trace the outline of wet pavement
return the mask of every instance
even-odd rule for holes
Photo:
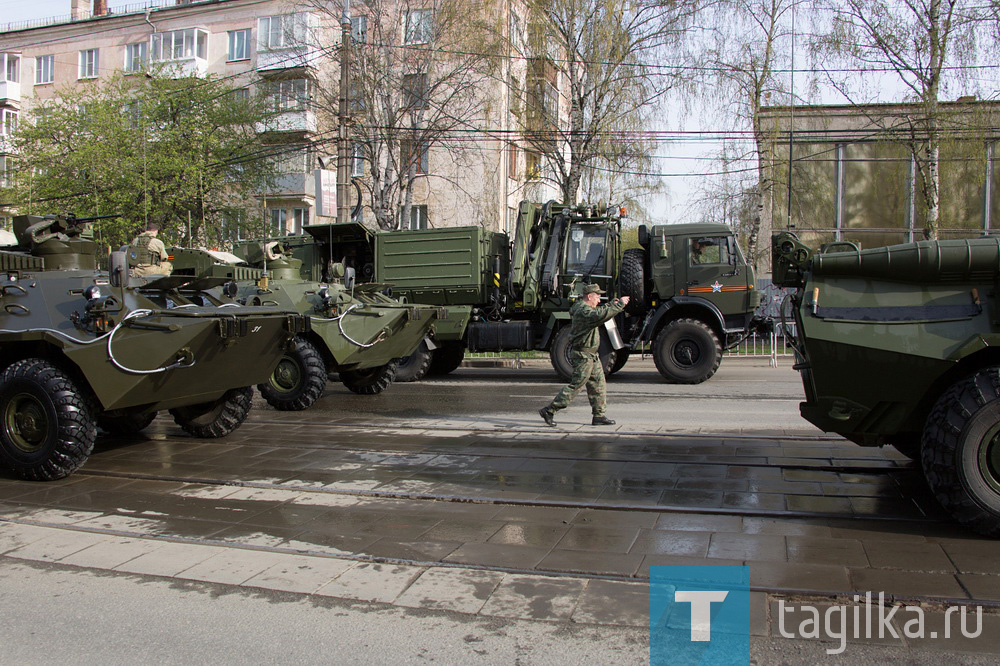
[[[591,427],[584,397],[559,416],[560,427],[548,428],[530,414],[560,387],[544,366],[517,370],[464,368],[444,379],[396,385],[380,396],[354,396],[333,381],[314,409],[298,413],[277,412],[258,401],[248,423],[224,440],[193,440],[162,415],[139,437],[102,440],[84,470],[63,481],[38,485],[0,476],[0,553],[4,557],[374,601],[530,619],[639,626],[648,621],[647,582],[652,565],[746,565],[758,597],[759,635],[775,635],[771,605],[776,599],[846,599],[876,589],[899,601],[972,604],[1000,608],[1000,571],[996,543],[958,527],[937,507],[915,465],[892,450],[867,449],[819,432],[796,415],[801,386],[789,368],[769,368],[754,360],[725,363],[715,379],[693,388],[663,384],[642,363],[631,364],[609,384],[609,406],[620,425],[605,430]],[[975,649],[989,652],[992,639],[984,638]],[[987,627],[1000,619],[988,610]]]

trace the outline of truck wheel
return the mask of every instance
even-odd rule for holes
[[[647,310],[645,264],[646,252],[642,249],[630,249],[624,251],[621,265],[619,285],[620,285],[620,295],[629,296],[631,300],[625,308],[626,313],[632,315],[643,315]]]
[[[181,428],[193,436],[203,438],[218,438],[228,435],[241,425],[248,415],[251,405],[253,392],[252,387],[230,389],[220,398],[213,402],[177,408],[169,410],[175,421]]]
[[[926,480],[940,503],[955,519],[978,533],[992,537],[1000,537],[1000,366],[990,366],[951,386],[938,400],[927,419],[922,437],[922,462]]]
[[[423,379],[427,374],[432,361],[433,353],[429,350],[424,342],[421,342],[415,351],[411,355],[397,359],[397,369],[395,379],[398,382],[414,382]]]
[[[82,466],[92,452],[97,434],[95,422],[87,398],[68,375],[45,360],[31,358],[17,361],[6,368],[0,377],[0,460],[18,476],[27,480],[48,481],[64,478]]]
[[[362,370],[344,371],[340,373],[340,379],[349,390],[362,395],[373,395],[381,393],[389,387],[395,379],[396,371],[396,365],[394,361],[382,366]]]
[[[327,381],[327,370],[322,357],[314,345],[304,338],[297,336],[292,340],[292,347],[282,357],[268,381],[257,386],[258,391],[268,404],[281,411],[298,411],[308,408],[323,394]]]
[[[625,366],[629,358],[629,354],[627,349],[622,349],[614,351],[614,359],[608,371],[608,374],[615,374]]]
[[[694,319],[678,319],[665,326],[658,334],[653,345],[653,358],[658,371],[668,382],[682,384],[697,384],[705,381],[715,374],[721,362],[722,348],[718,338],[712,329],[702,321]]]
[[[138,410],[122,409],[105,412],[98,417],[97,422],[98,427],[105,432],[112,435],[133,435],[140,432],[150,425],[156,416],[157,412],[146,412]]]
[[[449,341],[439,345],[438,349],[433,352],[428,374],[433,375],[445,375],[450,373],[459,367],[464,359],[465,351],[464,343],[457,341]]]
[[[558,330],[555,335],[549,351],[551,364],[561,380],[568,381],[573,374],[573,365],[570,357],[571,347],[570,342],[571,326],[567,324]],[[601,331],[601,341],[598,351],[605,374],[608,375],[613,362],[615,353],[605,333]]]

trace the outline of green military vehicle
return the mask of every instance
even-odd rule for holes
[[[354,269],[346,269],[342,262],[330,261],[328,250],[312,237],[301,237],[295,245],[299,256],[294,256],[285,238],[237,242],[232,254],[174,248],[170,252],[175,274],[220,276],[232,280],[231,295],[241,303],[250,306],[270,306],[293,310],[309,317],[310,329],[296,337],[268,380],[259,384],[258,389],[269,404],[280,410],[302,410],[314,403],[323,393],[329,373],[339,373],[340,381],[354,393],[373,395],[380,393],[390,386],[396,375],[397,359],[411,354],[429,333],[437,318],[439,308],[401,303],[382,294],[380,285],[355,285]],[[311,231],[322,236],[321,230],[314,226]]]
[[[773,236],[774,284],[794,288],[790,308],[795,326],[793,343],[807,399],[799,405],[802,416],[823,430],[837,433],[863,446],[892,445],[903,454],[920,461],[927,481],[938,500],[958,521],[983,534],[1000,537],[1000,239],[991,237],[962,240],[927,241],[863,250],[849,243],[835,243],[816,251],[802,243],[794,233],[782,232]]]
[[[97,270],[97,243],[88,237],[87,220],[58,216],[18,216],[13,219],[18,246],[0,251],[0,462],[25,479],[48,480],[63,478],[82,466],[94,448],[98,427],[113,433],[135,433],[147,427],[160,410],[168,410],[180,427],[196,437],[222,437],[241,425],[251,407],[252,385],[268,379],[293,337],[305,330],[309,321],[292,311],[241,307],[215,299],[205,290],[221,281],[171,277],[129,278],[126,250],[112,253],[110,271]]]
[[[390,284],[395,297],[448,307],[449,319],[437,323],[431,344],[425,344],[401,366],[411,380],[456,369],[467,352],[546,350],[557,373],[566,380],[573,371],[569,356],[569,308],[584,283],[599,283],[610,298],[628,295],[633,299],[624,313],[604,327],[600,354],[607,373],[619,371],[632,354],[651,352],[661,376],[674,383],[703,383],[719,368],[724,345],[733,344],[750,331],[759,301],[753,268],[746,264],[731,228],[721,224],[659,225],[639,228],[639,247],[622,251],[622,210],[599,206],[521,203],[513,237],[473,226],[377,233],[353,223],[332,226],[327,233],[334,254],[359,270],[359,279]]]

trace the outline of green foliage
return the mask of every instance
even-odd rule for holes
[[[13,195],[20,211],[36,214],[71,212],[83,216],[120,214],[118,219],[100,221],[97,230],[100,239],[113,247],[130,241],[148,220],[158,222],[168,242],[218,244],[234,231],[226,222],[256,220],[262,231],[258,197],[275,179],[276,163],[261,144],[258,132],[274,114],[261,99],[238,94],[235,88],[216,78],[172,78],[165,71],[136,75],[117,75],[100,86],[63,90],[57,101],[43,103],[24,118],[15,141],[19,156],[14,174]]]

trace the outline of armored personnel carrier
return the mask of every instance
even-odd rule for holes
[[[322,250],[310,241],[305,258],[295,257],[281,241],[263,240],[238,244],[232,254],[175,248],[170,251],[176,274],[221,276],[235,281],[234,298],[248,306],[269,306],[292,309],[309,317],[310,331],[297,336],[269,378],[258,385],[260,393],[269,404],[280,410],[302,410],[314,403],[323,393],[329,373],[339,373],[340,381],[351,391],[361,394],[378,394],[388,388],[395,378],[398,358],[411,354],[431,331],[439,312],[439,308],[401,303],[381,293],[385,286],[376,284],[355,285],[353,269],[346,269],[342,262],[324,261]]]
[[[112,252],[109,271],[97,270],[97,245],[87,234],[87,220],[60,216],[21,216],[13,219],[18,246],[0,251],[0,462],[25,479],[52,480],[67,476],[84,464],[94,447],[98,427],[111,432],[136,432],[146,427],[160,410],[168,410],[180,427],[196,437],[222,437],[240,426],[250,409],[252,385],[268,379],[295,335],[305,332],[309,322],[294,312],[238,306],[220,301],[205,290],[222,282],[169,277],[129,278],[126,251]]]
[[[772,238],[774,284],[797,289],[790,297],[794,325],[794,346],[807,400],[799,405],[802,416],[825,431],[836,432],[863,446],[889,445],[921,463],[926,480],[939,502],[959,521],[981,534],[1000,537],[1000,238],[984,238],[919,242],[865,250],[848,243],[837,243],[814,252],[793,233],[783,231]]]

